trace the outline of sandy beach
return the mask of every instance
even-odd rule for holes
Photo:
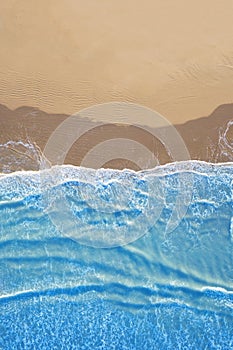
[[[112,101],[129,102],[149,107],[163,116],[174,125],[184,140],[192,158],[211,162],[232,161],[233,78],[232,22],[233,4],[231,0],[217,1],[201,1],[189,2],[182,0],[173,1],[151,0],[144,2],[127,0],[111,1],[61,0],[17,2],[11,0],[0,3],[0,37],[1,41],[0,70],[0,115],[1,171],[24,169],[37,169],[39,160],[37,151],[42,152],[48,139],[57,126],[70,115],[78,112],[87,107]],[[145,133],[130,126],[123,128],[115,125],[92,131],[77,141],[67,155],[66,163],[79,165],[86,153],[97,144],[111,138],[118,137],[133,139],[157,154],[160,165],[171,161],[163,146]],[[119,159],[104,165],[111,167],[137,167],[129,162]],[[109,114],[108,123],[115,123],[114,118]],[[92,120],[85,120],[92,127],[96,125]],[[24,143],[32,145],[25,148]]]
[[[70,116],[63,114],[49,114],[33,107],[20,107],[15,110],[11,110],[5,106],[0,105],[0,121],[1,125],[0,136],[0,172],[9,172],[19,170],[39,170],[42,158],[42,154],[47,142],[54,131],[58,126]],[[169,130],[175,127],[184,141],[190,155],[190,159],[206,161],[213,163],[233,161],[233,104],[226,104],[218,107],[208,116],[204,116],[184,123],[168,127]],[[119,138],[135,141],[152,152],[158,160],[158,164],[165,164],[176,160],[171,157],[165,145],[153,136],[155,129],[151,128],[147,130],[139,128],[134,125],[125,125],[107,124],[100,126],[93,120],[86,118],[78,117],[78,124],[81,128],[84,124],[88,127],[89,131],[85,133],[72,145],[71,145],[64,161],[65,164],[81,165],[82,161],[88,152],[103,141]],[[131,162],[129,158],[119,156],[106,163],[106,165],[101,152],[97,152],[95,156],[101,167],[122,169],[129,168],[136,170],[140,169],[137,165]],[[55,144],[56,153],[61,146],[58,140]],[[69,139],[70,134],[64,134],[64,140]],[[55,162],[51,165],[59,164]]]
[[[233,349],[233,91],[233,0],[0,0],[0,350],[73,350],[120,350]]]
[[[231,0],[215,1],[210,0],[193,2],[182,0],[173,1],[147,0],[145,2],[128,0],[110,1],[63,0],[19,1],[9,0],[0,4],[0,38],[1,44],[0,67],[0,102],[12,109],[23,106],[33,106],[49,113],[59,113],[72,114],[83,108],[99,103],[114,101],[134,102],[151,108],[162,114],[173,124],[180,124],[189,120],[211,114],[219,105],[233,102],[233,69],[232,22],[233,4]]]

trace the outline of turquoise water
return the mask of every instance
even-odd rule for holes
[[[104,170],[99,171],[69,166],[59,166],[43,172],[21,172],[0,176],[0,349],[6,350],[23,349],[141,349],[233,349],[233,163],[213,165],[195,161],[176,163],[141,172]]]

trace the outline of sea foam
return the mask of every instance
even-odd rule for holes
[[[213,164],[195,161],[168,164],[139,172],[128,170],[123,171],[104,169],[96,170],[64,165],[41,171],[19,172],[0,175],[0,275],[5,277],[0,281],[1,332],[0,345],[5,349],[29,348],[29,343],[37,348],[42,334],[45,349],[54,347],[55,341],[61,347],[67,343],[68,348],[97,349],[213,349],[217,348],[228,349],[232,348],[233,330],[233,253],[232,228],[233,206],[233,163]],[[167,229],[169,221],[173,224],[172,229]],[[17,341],[22,335],[21,346]]]

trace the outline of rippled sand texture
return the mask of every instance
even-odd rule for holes
[[[182,0],[171,1],[153,0],[142,1],[120,0],[116,1],[64,0],[19,1],[9,0],[0,2],[0,40],[1,44],[0,67],[0,102],[14,109],[19,106],[26,105],[37,107],[49,113],[73,113],[85,107],[95,104],[114,100],[136,102],[155,109],[174,123],[181,123],[187,120],[210,114],[218,105],[233,102],[233,70],[232,21],[233,5],[232,0],[200,0],[189,2]]]

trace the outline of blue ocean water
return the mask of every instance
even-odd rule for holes
[[[94,170],[70,166],[58,166],[41,172],[18,172],[0,176],[0,350],[26,349],[117,349],[147,350],[160,349],[233,349],[233,163],[213,164],[195,161],[175,163],[142,172],[105,170]]]

